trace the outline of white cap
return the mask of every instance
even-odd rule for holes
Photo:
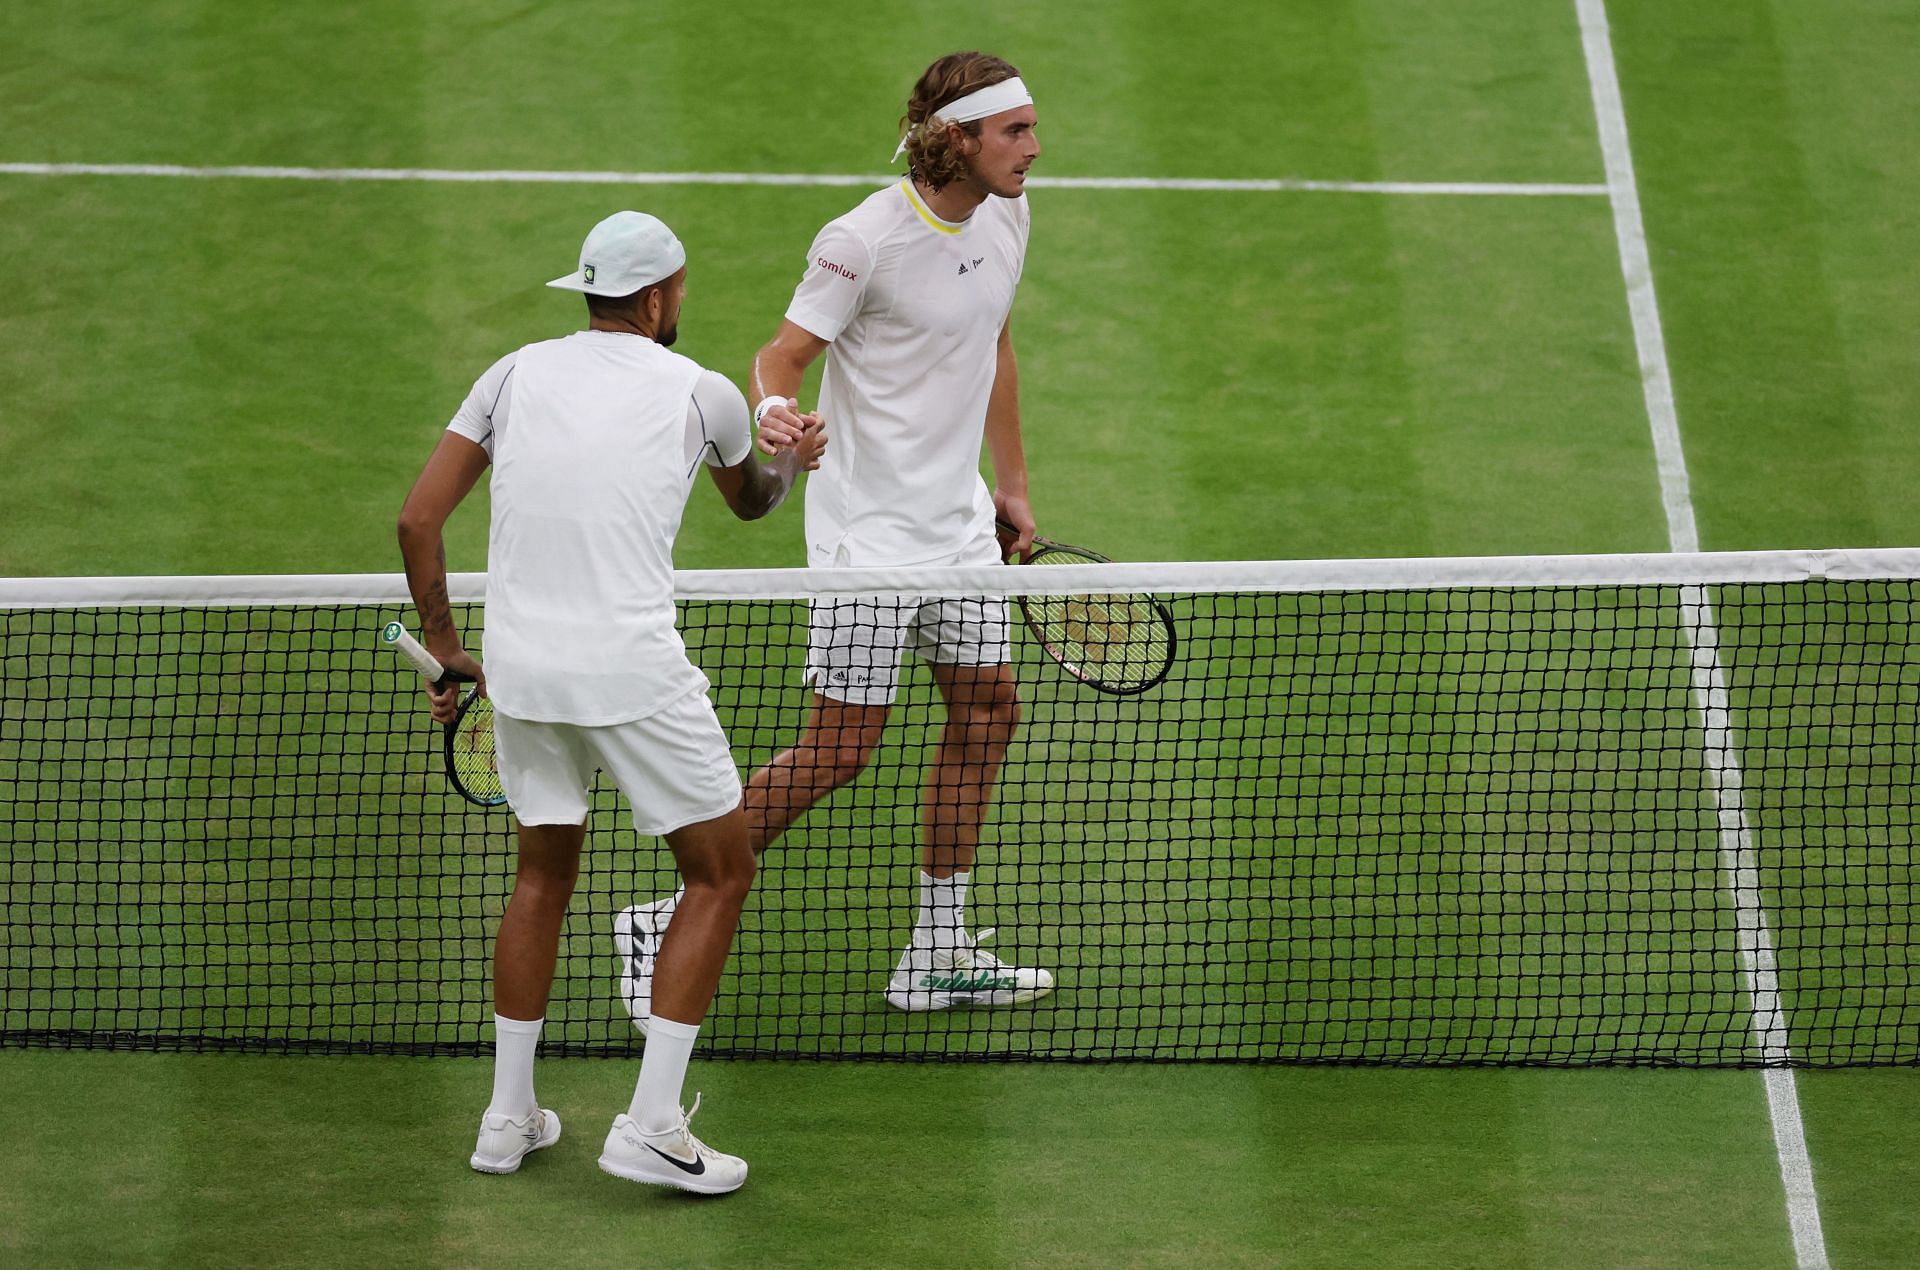
[[[685,247],[662,221],[645,213],[628,210],[615,213],[595,225],[582,243],[578,270],[549,282],[546,286],[601,296],[626,296],[670,277],[686,263]]]

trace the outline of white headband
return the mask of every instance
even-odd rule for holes
[[[1016,76],[956,99],[931,115],[924,126],[948,123],[968,123],[1023,106],[1032,104],[1033,99],[1020,78]],[[897,161],[906,148],[907,138],[903,136],[891,161]]]

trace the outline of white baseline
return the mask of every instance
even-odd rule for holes
[[[1717,816],[1723,873],[1733,907],[1755,1042],[1762,1062],[1771,1122],[1797,1263],[1804,1270],[1824,1270],[1829,1264],[1793,1072],[1786,1010],[1780,996],[1774,945],[1760,893],[1753,830],[1744,805],[1742,773],[1713,612],[1705,586],[1681,587],[1681,618],[1691,649],[1692,685]],[[1671,551],[1698,552],[1698,533],[1672,388],[1604,0],[1575,0],[1667,520]]]
[[[279,166],[196,166],[165,164],[115,164],[0,162],[0,174],[27,176],[102,176],[171,178],[284,180],[330,182],[424,182],[502,184],[710,185],[796,187],[881,187],[899,179],[897,175],[724,172],[635,172],[547,170],[396,168],[330,168]],[[1297,179],[1238,179],[1033,176],[1026,185],[1039,189],[1134,190],[1245,192],[1318,192],[1405,195],[1550,197],[1604,197],[1609,193],[1606,185],[1546,183],[1418,182],[1355,182]]]

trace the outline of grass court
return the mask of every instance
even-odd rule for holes
[[[1665,551],[1662,488],[1575,0],[1154,5],[1143,0],[977,12],[915,1],[844,8],[408,2],[294,8],[85,0],[0,22],[0,576],[393,572],[399,501],[472,379],[504,350],[581,325],[578,299],[539,286],[568,267],[587,226],[624,205],[664,217],[691,254],[680,351],[739,380],[784,308],[814,230],[863,196],[865,186],[47,173],[30,165],[881,176],[911,79],[941,52],[977,46],[1008,57],[1034,88],[1044,150],[1035,177],[1333,181],[1343,189],[1033,188],[1034,235],[1014,315],[1027,449],[1043,532],[1136,561]],[[12,1184],[0,1189],[0,1251],[26,1264],[468,1264],[667,1255],[695,1264],[1792,1265],[1796,1255],[1760,1072],[694,1061],[703,1135],[752,1161],[753,1181],[726,1203],[690,1203],[601,1177],[589,1149],[631,1089],[631,1062],[548,1060],[538,1078],[568,1137],[511,1179],[474,1176],[463,1163],[489,1074],[476,1060],[5,1051],[0,1076],[23,1115]],[[1702,549],[1920,545],[1912,333],[1920,324],[1920,159],[1905,142],[1920,96],[1910,57],[1920,18],[1893,0],[1732,0],[1700,8],[1614,0],[1606,8]],[[1864,915],[1911,933],[1913,675],[1903,670],[1848,698],[1860,726],[1817,791],[1788,764],[1749,772],[1761,834],[1828,851],[1827,895],[1762,887],[1774,911]],[[1836,1266],[1902,1265],[1920,1244],[1920,1072],[1907,1068],[1796,1073],[1826,1250]],[[688,569],[800,564],[800,505],[747,527],[697,489],[677,558]],[[1793,651],[1815,681],[1857,685],[1867,662],[1905,664],[1905,607],[1877,593],[1850,604],[1878,651],[1826,647],[1819,621]],[[1068,832],[1000,857],[1024,879],[1064,877],[1110,829],[1090,810]],[[449,526],[449,567],[485,567],[484,491]],[[1733,682],[1780,654],[1723,611],[1721,638]],[[1858,953],[1882,988],[1912,995],[1912,941]],[[484,983],[440,980],[452,1027],[484,1022]],[[1860,1000],[1843,966],[1803,965],[1807,1001]],[[764,872],[832,867],[831,833],[817,832]],[[58,841],[10,841],[12,874],[58,864]],[[1709,961],[1735,956],[1720,916],[1691,927]],[[1698,804],[1701,766],[1684,754],[1667,796]],[[1385,192],[1392,182],[1517,186],[1505,192]],[[1745,1012],[1736,999],[1674,1006],[1686,1020]],[[378,827],[352,872],[377,897]],[[1593,733],[1575,710],[1550,730],[1571,744]],[[459,938],[484,936],[484,893]],[[1833,1017],[1809,1008],[1803,1048]],[[587,933],[565,955],[604,957]]]

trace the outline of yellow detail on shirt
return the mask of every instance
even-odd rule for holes
[[[903,178],[900,187],[925,223],[937,231],[948,234],[959,234],[965,226],[950,224],[940,219],[927,208],[914,189],[910,178]]]

